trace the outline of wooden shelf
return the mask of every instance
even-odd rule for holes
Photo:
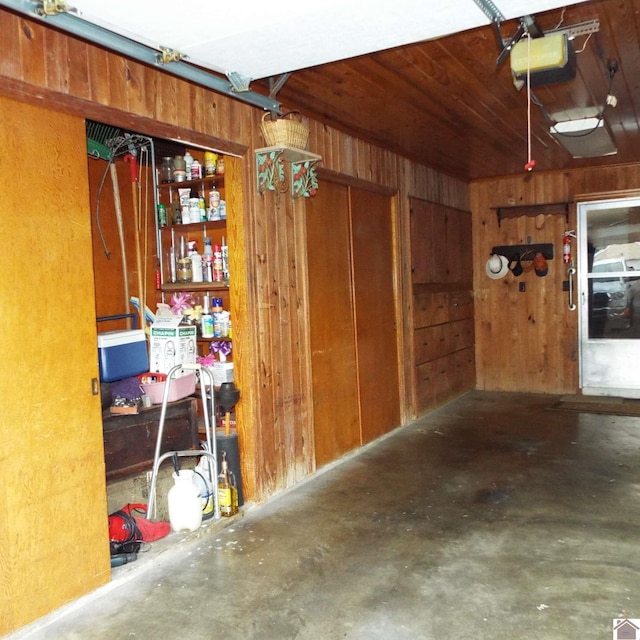
[[[224,219],[203,221],[193,223],[177,224],[171,223],[159,228],[162,233],[170,232],[173,229],[175,233],[186,232],[198,232],[203,230],[225,229],[227,221],[225,217]]]
[[[166,283],[162,284],[160,290],[165,292],[192,291],[225,291],[229,289],[229,284],[222,282],[177,282],[173,283]]]
[[[527,205],[512,205],[493,207],[497,214],[498,223],[501,227],[501,221],[506,218],[513,218],[523,216],[535,217],[541,214],[548,215],[564,215],[568,224],[569,216],[569,203],[565,202],[559,203],[550,203]]]
[[[190,188],[195,186],[199,186],[206,182],[210,182],[217,185],[220,183],[224,182],[224,174],[220,174],[222,175],[207,176],[193,180],[187,180],[180,182],[170,182],[160,183],[157,185],[158,189],[167,189]]]
[[[284,161],[293,163],[308,162],[317,162],[321,160],[321,156],[308,151],[284,145],[278,145],[254,150],[256,154],[265,155],[275,151]]]

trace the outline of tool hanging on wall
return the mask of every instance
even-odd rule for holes
[[[563,238],[563,263],[569,265],[573,263],[572,252],[571,248],[572,246],[572,238],[576,238],[575,232],[574,230],[564,231]]]
[[[148,253],[148,210],[151,198],[155,212],[157,204],[155,160],[154,144],[152,138],[138,134],[121,131],[115,128],[95,122],[87,121],[87,142],[89,156],[108,161],[99,186],[96,205],[96,224],[107,259],[111,257],[100,224],[100,198],[107,174],[110,173],[114,192],[114,204],[123,264],[123,280],[125,304],[125,311],[128,311],[132,299],[129,292],[128,271],[125,243],[124,217],[115,162],[119,158],[130,164],[132,187],[132,198],[137,277],[138,298],[146,302],[146,280]],[[145,303],[135,308],[140,317],[141,327],[145,326]],[[146,191],[142,199],[142,191],[139,187],[140,176],[144,176]],[[141,247],[140,238],[144,241]],[[152,194],[148,193],[152,186]],[[141,209],[144,213],[140,216]]]
[[[123,282],[124,308],[126,312],[129,307],[128,263],[127,261],[122,209],[120,197],[119,183],[117,173],[117,168],[114,162],[110,162],[109,166],[112,185],[119,241],[121,250],[123,274]],[[126,323],[127,329],[131,329],[131,319],[127,318]]]
[[[137,134],[125,133],[110,142],[114,160],[119,156],[130,165],[131,189],[132,199],[137,290],[139,299],[146,303],[146,269],[148,250],[148,218],[149,196],[153,197],[153,205],[155,210],[157,196],[155,187],[156,181],[154,142],[151,138]],[[144,303],[137,308],[140,321],[140,328],[145,326]],[[140,178],[145,175],[146,190],[143,204],[142,191],[140,187]],[[153,190],[152,194],[148,193],[149,183],[151,179]],[[143,210],[144,216],[139,215]],[[129,304],[130,296],[126,302]]]

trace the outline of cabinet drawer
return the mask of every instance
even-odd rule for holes
[[[414,351],[416,364],[429,361],[474,345],[474,328],[472,319],[468,319],[417,329],[414,333]]]
[[[448,292],[439,292],[433,293],[429,292],[419,293],[414,295],[414,327],[425,327],[433,325],[441,324],[448,321],[449,317],[449,296]]]
[[[474,349],[471,347],[452,354],[449,354],[435,360],[423,363],[416,367],[416,412],[419,416],[426,411],[441,405],[474,388],[475,384],[475,368]]]
[[[473,318],[474,312],[473,295],[471,291],[466,290],[464,291],[458,291],[450,292],[449,297],[449,312],[450,320],[458,320],[466,318]]]
[[[433,326],[420,328],[414,332],[414,340],[415,362],[418,364],[434,360],[448,353],[452,350],[449,343],[448,336],[449,332],[447,323]]]

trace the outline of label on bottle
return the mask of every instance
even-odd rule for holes
[[[216,172],[217,154],[208,151],[204,153],[205,173],[206,177],[214,176]]]
[[[219,487],[218,490],[219,505],[221,513],[228,512],[230,511],[232,503],[232,496],[231,487]]]
[[[209,193],[209,207],[214,208],[218,207],[221,198],[220,194],[221,193],[216,190],[211,190]]]
[[[223,270],[222,249],[220,245],[213,245],[213,282],[219,282],[223,281]]]
[[[167,217],[166,206],[163,204],[158,204],[157,210],[158,214],[158,223],[161,228],[167,225]]]
[[[227,517],[231,516],[237,513],[238,509],[237,502],[237,491],[235,487],[228,485],[225,487],[219,487],[218,492],[219,506],[221,515]]]
[[[202,323],[202,338],[214,338],[214,327],[213,316],[210,314],[204,314],[201,319]]]

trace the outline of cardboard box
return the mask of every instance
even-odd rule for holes
[[[181,325],[181,316],[171,316],[167,317],[156,317],[150,328],[149,361],[149,371],[154,372],[168,373],[171,368],[179,364],[192,363],[196,362],[197,346],[196,327],[192,325]]]
[[[225,382],[234,382],[234,364],[230,362],[215,362],[213,368],[214,386],[218,387]]]
[[[98,351],[100,375],[101,382],[113,382],[137,375],[148,370],[149,365],[146,338],[143,330],[123,330],[98,333]]]

